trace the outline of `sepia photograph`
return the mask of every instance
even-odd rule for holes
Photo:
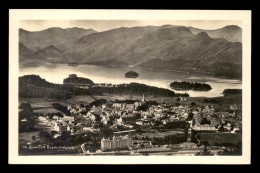
[[[67,163],[76,164],[211,164],[250,164],[251,126],[251,23],[251,11],[205,10],[40,10],[14,10],[9,10],[9,104],[9,135],[9,163],[28,164],[38,163],[57,164]]]

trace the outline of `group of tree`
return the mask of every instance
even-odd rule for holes
[[[171,129],[185,129],[188,123],[185,121],[172,121],[174,122],[169,122],[166,124],[161,125],[163,126],[158,126],[157,128],[170,130]]]
[[[208,146],[206,145],[205,145],[202,150],[202,151],[195,153],[196,156],[211,156],[214,154],[212,153],[208,150]]]
[[[70,75],[69,77],[64,79],[63,82],[64,84],[75,85],[90,85],[90,86],[94,85],[94,82],[91,80],[87,78],[79,77],[78,77],[75,75]]]
[[[68,106],[64,106],[59,103],[53,103],[52,106],[56,109],[64,113],[65,115],[70,116],[71,114],[67,107]]]
[[[217,77],[223,77],[230,78],[234,79],[234,78],[238,79],[242,79],[242,66],[237,64],[226,63],[223,63],[215,65],[212,69],[214,71],[214,75]]]
[[[169,135],[162,138],[156,137],[153,138],[153,143],[157,145],[173,144],[177,144],[185,142],[187,138],[186,138],[184,134],[178,134],[176,135]]]
[[[220,102],[220,101],[213,98],[205,98],[204,101],[206,103],[216,103]]]
[[[55,131],[51,131],[49,132],[45,130],[43,130],[39,132],[38,137],[39,135],[39,139],[37,142],[35,136],[32,137],[34,142],[33,141],[32,145],[47,144],[51,146],[71,146],[73,145],[72,136],[71,136],[69,131],[62,131],[60,132],[60,136],[56,138],[54,136],[59,133]]]
[[[116,104],[117,103],[120,103],[133,104],[136,102],[141,101],[139,100],[135,100],[129,99],[121,100],[115,99]]]
[[[242,89],[225,89],[223,92],[223,93],[225,96],[228,95],[242,95]]]
[[[193,118],[194,114],[191,112],[190,111],[186,120],[187,121],[191,121]]]
[[[30,104],[28,103],[22,103],[19,107],[20,111],[19,112],[19,116],[18,114],[19,118],[18,117],[19,121],[19,132],[23,132],[36,130],[35,129],[34,127],[35,123],[34,113]]]
[[[57,112],[55,113],[49,113],[45,114],[46,118],[48,115],[49,119],[52,119],[54,116],[63,117],[63,114],[59,113],[61,112]]]
[[[96,106],[96,107],[101,106],[102,106],[102,105],[107,103],[107,100],[105,99],[99,99],[97,100],[96,100],[92,102],[87,106],[91,107]]]
[[[234,79],[242,79],[242,66],[241,64],[225,63],[214,63],[210,65],[202,65],[200,68],[204,70],[214,74],[215,77],[222,77]]]
[[[192,83],[184,81],[181,82],[175,81],[174,82],[170,84],[170,87],[177,90],[188,90],[203,91],[208,91],[212,89],[210,85],[203,83]]]
[[[19,77],[19,97],[24,97],[41,98],[45,97],[51,99],[68,99],[72,97],[73,95],[73,89],[72,87],[58,84],[54,84],[46,81],[46,80],[37,75],[24,75],[26,76]]]
[[[76,88],[75,89],[74,94],[77,95],[101,95],[105,93],[110,94],[116,94],[135,95],[142,95],[144,94],[148,96],[154,95],[153,96],[171,97],[182,96],[186,97],[190,96],[186,93],[175,93],[175,92],[168,89],[160,88],[143,84],[137,83],[131,83],[129,84],[120,84],[116,86],[112,87],[100,87],[102,86],[92,87],[88,89]]]

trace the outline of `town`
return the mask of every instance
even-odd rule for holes
[[[20,147],[24,150],[37,151],[53,150],[52,154],[59,150],[66,150],[65,153],[77,153],[87,155],[115,155],[119,154],[126,155],[149,155],[154,154],[177,155],[230,155],[239,153],[241,145],[242,117],[241,105],[237,104],[231,104],[228,111],[215,111],[213,105],[200,106],[193,102],[188,105],[186,97],[177,97],[178,102],[173,105],[167,104],[145,99],[145,95],[139,100],[120,100],[108,101],[104,99],[97,100],[87,105],[81,104],[76,104],[64,106],[57,103],[53,106],[61,111],[59,114],[34,114],[34,118],[47,126],[44,131],[40,132],[39,137],[34,137],[34,141]],[[23,118],[20,123],[27,123],[29,119]],[[20,108],[22,112],[25,106],[21,104]]]

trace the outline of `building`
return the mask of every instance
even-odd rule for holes
[[[114,108],[122,108],[122,103],[113,103],[112,106]]]
[[[101,141],[101,150],[110,150],[111,148],[111,141],[108,139],[104,139],[104,137]]]
[[[122,136],[118,137],[114,136],[112,140],[103,138],[101,141],[101,150],[110,150],[121,149],[125,149],[132,148],[133,146],[133,142],[132,138],[127,137],[129,136],[120,137]]]
[[[126,109],[130,110],[134,110],[135,108],[134,104],[126,104],[126,107],[125,105]]]
[[[232,104],[234,105],[230,105],[230,110],[234,110],[232,111],[237,110],[241,110],[241,107],[243,107],[239,104]]]
[[[218,131],[218,127],[217,129],[219,123],[213,118],[210,117],[210,115],[205,115],[197,114],[193,116],[192,124],[191,129],[191,142],[195,142],[196,140],[195,135],[199,133],[206,133],[211,132],[213,133]]]

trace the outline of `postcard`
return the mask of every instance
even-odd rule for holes
[[[10,9],[9,15],[9,164],[250,164],[251,155],[251,11],[243,10],[92,10]]]

